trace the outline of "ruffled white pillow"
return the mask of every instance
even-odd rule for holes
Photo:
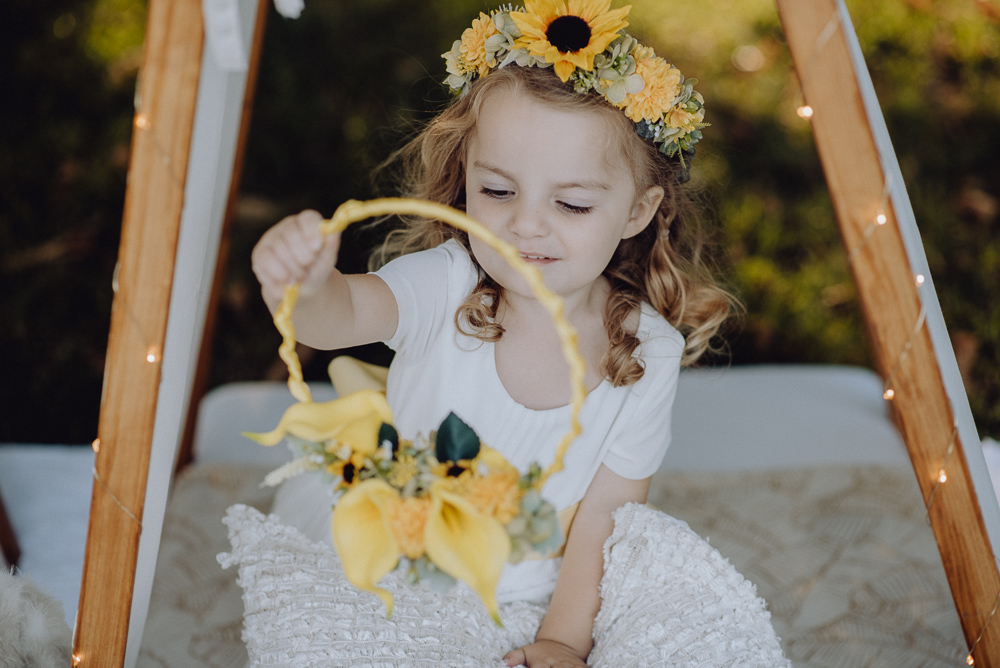
[[[233,550],[218,557],[223,567],[239,566],[238,583],[243,587],[245,608],[243,636],[252,666],[504,666],[501,657],[508,651],[531,641],[545,611],[542,607],[524,602],[500,606],[503,628],[494,625],[476,595],[460,584],[446,594],[405,585],[395,572],[380,582],[396,597],[393,617],[386,621],[384,608],[377,596],[357,590],[344,579],[339,560],[330,546],[309,540],[296,529],[244,505],[234,505],[225,515]],[[605,546],[605,574],[601,584],[603,603],[595,622],[595,644],[590,660],[592,666],[749,666],[791,668],[783,655],[764,604],[753,588],[721,555],[680,521],[636,503],[617,510],[615,530]]]

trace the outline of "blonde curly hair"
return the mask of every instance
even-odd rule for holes
[[[635,133],[633,123],[598,95],[576,93],[571,83],[563,83],[547,68],[508,66],[475,81],[470,90],[429,122],[423,130],[383,164],[382,169],[395,169],[403,195],[431,200],[464,210],[467,144],[474,132],[482,105],[494,91],[505,90],[528,95],[557,109],[591,109],[602,115],[616,134],[634,178],[636,193],[658,185],[666,193],[650,224],[636,236],[621,241],[604,274],[611,288],[603,318],[610,344],[600,366],[600,373],[616,386],[632,384],[641,378],[645,369],[634,353],[640,341],[627,325],[642,302],[647,302],[686,337],[681,365],[693,365],[705,352],[717,350],[712,344],[722,324],[739,306],[737,299],[717,281],[707,256],[706,239],[688,188],[677,179],[682,167]],[[504,329],[495,319],[503,297],[503,289],[484,272],[472,255],[467,234],[439,221],[404,218],[402,226],[391,231],[369,262],[373,269],[400,255],[435,247],[449,239],[456,239],[469,251],[479,271],[479,282],[455,314],[456,326],[465,333],[485,341],[498,341]]]

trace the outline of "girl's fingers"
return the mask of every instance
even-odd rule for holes
[[[523,648],[518,648],[504,655],[503,660],[508,667],[526,665],[526,661],[527,659],[526,654]]]
[[[323,245],[323,236],[319,229],[319,224],[323,221],[322,217],[318,212],[307,210],[293,217],[294,223],[286,227],[284,238],[289,247],[293,252],[299,264],[304,267],[312,266]]]
[[[282,284],[300,283],[308,277],[317,261],[317,257],[323,246],[323,239],[318,227],[323,218],[316,211],[305,211],[299,214],[285,218],[266,232],[252,252],[252,267],[262,282],[269,281]]]
[[[340,235],[336,233],[326,236],[321,242],[320,249],[302,282],[302,290],[304,294],[310,294],[321,286],[327,279],[336,262],[340,243]]]

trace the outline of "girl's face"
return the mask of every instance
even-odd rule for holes
[[[476,131],[468,146],[466,178],[467,213],[520,251],[521,257],[540,270],[547,286],[572,304],[590,304],[598,281],[621,240],[639,233],[651,220],[664,194],[659,186],[637,194],[623,154],[607,121],[596,111],[572,111],[557,109],[526,95],[500,89],[482,103]],[[534,297],[524,280],[497,254],[473,237],[470,241],[474,255],[487,273],[512,295]]]

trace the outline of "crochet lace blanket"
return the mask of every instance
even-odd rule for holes
[[[388,621],[380,599],[352,587],[343,577],[338,557],[329,547],[306,539],[299,531],[244,505],[233,505],[226,514],[233,551],[218,555],[223,568],[238,564],[245,608],[243,635],[252,666],[504,666],[500,658],[511,649],[531,641],[545,609],[521,602],[500,607],[504,627],[495,626],[475,594],[460,585],[445,594],[403,584],[400,574],[390,574],[385,585],[395,596],[394,614]],[[755,666],[774,668],[791,665],[784,658],[764,604],[753,588],[715,549],[691,531],[685,523],[643,506],[631,504],[617,510],[615,530],[605,546],[606,571],[601,584],[602,606],[595,622],[595,645],[589,662],[594,666]]]

